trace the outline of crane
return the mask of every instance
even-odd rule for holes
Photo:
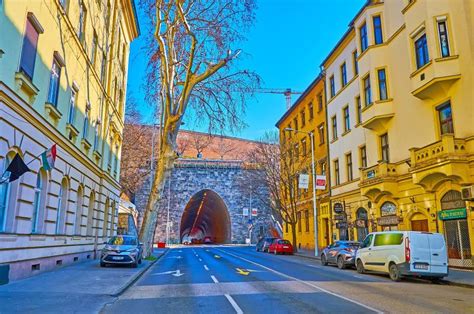
[[[256,93],[263,93],[278,94],[282,94],[285,96],[286,100],[286,106],[288,110],[291,106],[291,95],[294,94],[303,94],[303,92],[294,91],[290,88],[283,89],[271,88],[260,88],[255,90]]]

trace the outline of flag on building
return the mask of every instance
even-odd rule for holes
[[[30,170],[24,162],[20,155],[17,153],[12,160],[8,166],[5,172],[9,174],[8,178],[8,182],[12,182],[16,180],[22,175],[26,172],[29,172]]]
[[[41,158],[42,164],[44,169],[49,171],[50,170],[54,168],[54,165],[56,157],[56,144],[54,144],[51,148],[45,151],[45,152],[41,154]]]

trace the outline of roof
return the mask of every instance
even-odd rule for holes
[[[309,93],[316,84],[322,79],[323,75],[321,72],[313,81],[298,98],[293,104],[284,114],[278,121],[275,125],[278,129],[283,120],[284,120],[288,117],[301,102]]]

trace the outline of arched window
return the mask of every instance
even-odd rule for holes
[[[2,178],[1,176],[0,178],[0,182],[7,181],[3,183],[0,183],[0,232],[5,230],[6,224],[6,220],[8,207],[10,191],[10,184],[6,178],[6,177]],[[4,159],[3,166],[0,170],[0,175],[3,175],[8,166],[10,162],[10,158],[8,156]]]
[[[41,167],[37,175],[36,186],[34,192],[34,199],[33,206],[32,221],[31,219],[32,224],[31,233],[42,233],[43,229],[44,210],[45,206],[46,192],[46,184],[47,180],[46,175],[46,171]]]
[[[78,188],[77,192],[76,209],[75,231],[76,236],[77,235],[81,235],[82,223],[83,202],[83,188],[81,184]]]
[[[104,212],[104,216],[102,232],[103,237],[106,237],[107,235],[108,226],[109,218],[109,198],[107,198],[105,204]]]
[[[58,195],[57,215],[56,220],[56,234],[64,234],[65,232],[65,228],[66,216],[68,200],[68,194],[69,190],[68,186],[68,182],[66,178],[63,178]]]
[[[87,233],[86,231],[87,236],[92,236],[93,234],[93,217],[95,209],[95,195],[94,191],[91,191],[89,199],[89,203],[87,217]]]

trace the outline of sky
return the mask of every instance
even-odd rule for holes
[[[262,88],[284,89],[289,88],[302,93],[316,77],[319,73],[321,63],[346,31],[350,22],[366,0],[259,0],[255,24],[246,36],[248,40],[241,45],[243,59],[239,63],[240,67],[252,70],[259,74],[263,81]],[[286,104],[284,94],[258,94],[247,104],[246,113],[243,118],[247,126],[238,132],[226,135],[239,137],[252,140],[258,140],[268,131],[276,130],[275,123],[282,117],[286,110]],[[150,107],[144,100],[143,84],[146,66],[146,60],[143,48],[143,35],[132,42],[129,63],[129,72],[127,92],[127,98],[132,97],[137,102],[145,120],[149,117]],[[182,128],[193,130],[192,123],[186,123]],[[292,95],[292,103],[297,99],[299,95]],[[142,33],[147,30],[141,27]],[[200,128],[195,131],[205,131]]]

